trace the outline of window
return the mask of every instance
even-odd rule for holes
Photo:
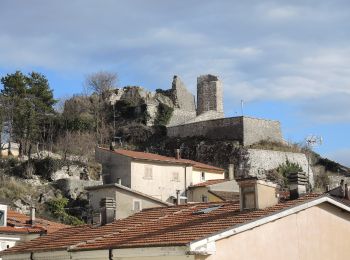
[[[148,179],[149,180],[153,179],[153,175],[152,168],[151,166],[145,166],[144,171],[144,179]]]
[[[206,195],[202,195],[202,202],[208,202],[208,197]]]
[[[172,181],[177,182],[181,181],[179,179],[179,173],[177,172],[173,172]]]
[[[204,181],[205,181],[205,172],[201,172],[201,180]]]
[[[142,209],[142,204],[140,200],[134,200],[133,203],[133,211],[136,212],[140,212]]]
[[[0,211],[0,226],[4,226],[5,222],[5,212],[1,210]]]

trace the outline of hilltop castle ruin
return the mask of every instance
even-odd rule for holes
[[[245,146],[264,140],[279,142],[283,141],[281,130],[280,122],[276,121],[246,117],[245,116],[224,118],[223,101],[223,93],[222,84],[218,77],[210,74],[197,77],[197,105],[194,101],[194,95],[189,92],[178,77],[174,76],[171,92],[173,93],[172,98],[176,105],[174,109],[173,115],[167,127],[167,132],[169,137],[185,137],[202,136],[212,139],[222,139],[235,140]]]

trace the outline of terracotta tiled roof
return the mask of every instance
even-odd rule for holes
[[[286,201],[265,209],[260,210],[240,211],[239,203],[235,202],[205,203],[188,204],[178,206],[147,209],[125,219],[115,221],[114,223],[99,227],[81,226],[61,230],[49,235],[35,239],[24,244],[16,246],[10,249],[5,251],[5,253],[19,253],[58,250],[91,250],[115,248],[125,248],[159,246],[182,246],[186,245],[192,241],[205,238],[208,236],[235,226],[275,214],[291,207],[305,203],[320,197],[322,195],[316,194],[311,194],[295,200]],[[200,214],[200,210],[206,209],[215,205],[219,205],[218,208],[207,213]]]
[[[190,188],[201,187],[205,187],[216,184],[228,181],[227,179],[212,179],[214,180],[210,180],[203,182],[190,186]]]
[[[216,196],[225,201],[238,201],[239,199],[239,193],[237,192],[218,191],[214,191],[210,190],[208,192]]]
[[[191,160],[187,159],[177,159],[174,157],[169,157],[151,153],[141,152],[129,150],[119,149],[112,151],[109,149],[100,147],[97,149],[100,149],[108,151],[135,159],[154,161],[158,161],[162,162],[178,164],[187,165],[191,165],[195,168],[199,169],[203,169],[210,170],[216,172],[223,173],[224,169]]]
[[[52,233],[60,229],[70,227],[70,226],[55,222],[46,220],[40,218],[36,218],[34,226],[29,223],[30,217],[21,213],[12,210],[8,210],[7,215],[7,227],[0,227],[0,233]]]

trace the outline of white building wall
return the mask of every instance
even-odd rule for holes
[[[205,170],[194,169],[196,170],[192,170],[192,184],[190,185],[194,185],[205,181],[216,179],[224,179],[225,177],[224,172],[222,173],[215,173],[209,172]],[[205,178],[205,180],[202,180],[202,172],[204,172]]]
[[[176,190],[180,190],[180,194],[184,196],[185,186],[185,172],[186,166],[181,165],[157,164],[154,162],[150,163],[146,162],[133,161],[131,164],[131,188],[164,201],[173,202],[170,198],[171,196],[176,197]],[[152,178],[148,178],[145,173],[147,168],[152,169]],[[178,179],[174,178],[174,176],[177,172]]]

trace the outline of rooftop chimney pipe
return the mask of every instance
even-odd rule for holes
[[[229,180],[234,180],[234,164],[229,164],[228,170],[228,174]]]
[[[176,190],[176,205],[180,205],[180,190]]]
[[[175,149],[175,159],[178,159],[176,160],[181,159],[180,149]]]
[[[30,221],[29,221],[32,226],[35,225],[35,212],[36,210],[34,206],[33,206],[31,207],[30,208]]]

